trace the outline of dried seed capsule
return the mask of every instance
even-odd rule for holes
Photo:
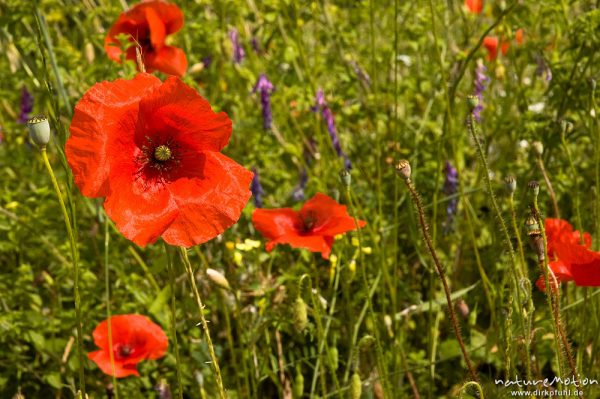
[[[532,190],[535,197],[537,197],[539,193],[539,184],[537,181],[533,180],[528,183],[528,188]]]
[[[505,186],[509,194],[513,194],[516,190],[517,185],[516,178],[512,175],[508,175],[505,179]]]
[[[411,176],[411,167],[409,161],[404,159],[405,160],[401,160],[397,163],[395,168],[398,175],[402,177],[405,180],[410,180]]]

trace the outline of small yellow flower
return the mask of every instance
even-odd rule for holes
[[[371,254],[372,252],[372,248],[370,247],[363,247],[362,249],[363,253],[367,254]]]
[[[242,266],[242,263],[243,257],[241,253],[242,252],[235,251],[234,254],[233,258],[234,262],[237,266]]]
[[[231,241],[227,241],[225,244],[226,248],[231,251],[232,250],[235,248],[235,243]]]
[[[360,243],[359,242],[358,238],[356,237],[352,237],[351,242],[352,245],[356,247],[358,247]]]

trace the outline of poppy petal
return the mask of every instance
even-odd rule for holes
[[[499,41],[497,37],[486,36],[484,39],[483,44],[486,48],[488,52],[488,58],[487,56],[488,61],[492,61],[496,59],[497,57],[498,43]]]
[[[110,353],[104,350],[97,351],[88,353],[88,358],[94,362],[105,374],[109,375],[113,375],[113,365],[111,364]],[[140,375],[135,364],[125,364],[113,358],[114,366],[114,377],[119,378],[130,376],[140,376]]]
[[[148,74],[139,74],[132,80],[119,79],[113,82],[102,82],[96,84],[84,94],[83,98],[76,104],[73,118],[70,127],[70,136],[66,143],[65,152],[70,166],[73,171],[75,182],[84,196],[91,197],[105,196],[108,191],[107,180],[109,172],[108,160],[106,150],[111,141],[122,134],[123,129],[133,129],[135,122],[139,101],[146,93],[161,84],[160,79]]]
[[[186,174],[190,175],[194,170],[197,176],[189,177],[180,177],[167,186],[177,207],[178,214],[176,218],[161,236],[169,244],[187,247],[205,242],[220,234],[236,222],[251,195],[249,188],[253,176],[251,172],[227,157],[217,152],[206,152],[192,160],[186,160]]]
[[[155,9],[151,7],[145,7],[144,9],[146,20],[148,24],[150,33],[150,41],[152,45],[155,49],[159,49],[165,44],[166,32],[166,27],[161,17]]]
[[[139,107],[140,114],[136,134],[136,141],[141,142],[150,131],[159,134],[169,133],[174,141],[186,152],[195,151],[219,151],[226,146],[230,138],[232,130],[232,122],[224,112],[215,113],[208,102],[194,90],[183,83],[179,78],[169,77],[160,88],[145,98],[141,100]]]
[[[329,259],[332,247],[332,241],[331,237],[327,238],[322,236],[303,236],[295,234],[286,234],[266,243],[266,249],[269,253],[277,244],[288,244],[294,248],[302,248],[307,249],[313,252],[321,252],[323,258]]]
[[[272,240],[287,234],[296,234],[297,231],[302,222],[297,212],[290,208],[281,208],[279,209],[255,209],[252,215],[252,222],[255,228],[265,237]]]
[[[165,45],[145,55],[144,61],[149,73],[154,70],[158,70],[167,74],[178,76],[183,76],[187,69],[187,59],[183,50],[177,47]]]
[[[311,230],[315,234],[326,236],[333,236],[353,230],[357,228],[354,218],[349,215],[345,206],[341,205],[332,198],[322,193],[317,193],[315,196],[305,203],[300,212],[301,215],[313,215],[317,221],[317,225]],[[364,227],[366,222],[358,220],[358,227]]]

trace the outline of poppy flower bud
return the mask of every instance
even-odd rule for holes
[[[532,143],[532,147],[537,155],[540,156],[543,154],[543,150],[544,150],[543,144],[539,141],[535,141]]]
[[[351,176],[350,171],[346,169],[342,169],[339,174],[341,182],[346,188],[350,187],[351,181]]]
[[[539,184],[537,181],[533,180],[528,183],[528,188],[532,190],[534,196],[537,197],[539,193]]]
[[[562,120],[561,122],[561,126],[563,133],[563,134],[567,134],[571,132],[573,129],[573,125],[570,121],[566,120]]]
[[[469,307],[466,303],[462,298],[461,298],[457,300],[455,304],[455,308],[457,312],[462,318],[466,320],[468,318],[470,311]]]
[[[470,112],[473,112],[475,109],[479,104],[479,99],[477,96],[473,95],[468,95],[467,98],[467,103]]]
[[[505,186],[508,192],[512,195],[516,190],[516,178],[512,175],[510,175],[505,178]]]
[[[410,164],[408,160],[400,160],[396,165],[395,169],[398,175],[402,177],[404,180],[409,181],[411,177],[411,168]]]
[[[304,391],[304,377],[299,367],[296,371],[296,376],[294,381],[293,396],[294,399],[299,399],[303,397]]]
[[[356,372],[352,375],[351,379],[350,388],[350,398],[353,399],[359,399],[361,398],[362,390],[362,383],[360,377],[360,375]]]
[[[304,331],[308,323],[307,308],[306,304],[300,296],[295,301],[293,305],[293,322],[297,332],[300,333]]]
[[[336,370],[338,369],[339,361],[339,353],[337,347],[331,347],[329,353],[330,359],[333,369]]]
[[[50,126],[47,117],[43,115],[39,115],[31,118],[27,120],[27,124],[31,140],[37,145],[42,148],[46,146],[50,139]]]
[[[228,281],[224,275],[215,269],[209,268],[205,271],[209,279],[218,286],[224,289],[229,290],[230,288]]]

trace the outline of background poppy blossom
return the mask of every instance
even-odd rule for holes
[[[464,0],[464,3],[469,12],[478,14],[482,12],[483,6],[483,0]]]
[[[228,142],[231,134],[231,121],[224,112],[214,113],[206,100],[176,77],[170,77],[163,83],[152,75],[141,73],[131,80],[98,83],[88,90],[76,106],[65,151],[77,185],[86,197],[106,197],[104,205],[107,214],[125,237],[143,247],[161,237],[169,244],[188,247],[205,242],[215,237],[237,221],[251,194],[249,188],[253,174],[220,152]]]
[[[112,350],[113,348],[114,373],[115,377],[139,376],[137,369],[137,364],[146,359],[157,359],[164,356],[168,347],[168,340],[162,328],[145,316],[134,314],[111,316]],[[88,354],[89,359],[96,363],[104,373],[112,375],[113,371],[110,356],[110,346],[108,336],[108,322],[104,320],[93,331],[94,342],[101,349]]]
[[[325,194],[319,193],[305,203],[298,212],[290,208],[268,209],[257,209],[253,212],[252,219],[254,227],[269,240],[266,245],[267,251],[271,251],[276,244],[288,244],[295,248],[305,248],[315,252],[321,252],[323,258],[328,259],[333,245],[334,236],[357,229],[355,221],[347,212],[346,206],[340,204]],[[358,221],[358,228],[366,225],[366,221]]]
[[[600,253],[589,250],[592,242],[590,234],[586,232],[582,234],[578,231],[574,231],[572,226],[566,220],[547,218],[545,222],[548,255],[550,260],[549,267],[555,275],[557,282],[568,281],[573,281],[578,286],[600,286]],[[536,282],[537,287],[541,290],[545,290],[545,280],[543,274]],[[581,239],[583,236],[583,244]]]
[[[500,42],[499,37],[491,36],[485,36],[483,43],[484,47],[487,49],[488,53],[488,58],[487,56],[488,61],[492,61],[496,59],[498,54],[498,47],[500,44],[500,49],[503,55],[507,54],[509,47],[509,43],[505,41]]]
[[[134,44],[126,50],[126,59],[136,61],[136,43],[141,47],[142,56],[147,72],[158,70],[168,74],[180,76],[184,75],[187,68],[187,61],[185,53],[179,48],[167,45],[165,41],[167,36],[180,30],[183,25],[183,13],[175,4],[171,4],[161,0],[152,0],[139,3],[127,11],[122,13],[109,31],[105,39],[104,46],[109,58],[119,62],[123,52],[121,46],[125,45],[119,41],[117,35],[122,34],[129,35],[129,41]]]

